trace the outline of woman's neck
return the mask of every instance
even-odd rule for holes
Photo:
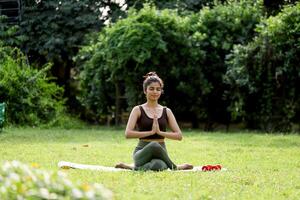
[[[145,103],[145,107],[146,106],[150,108],[154,108],[158,106],[158,102],[156,101],[148,101]]]

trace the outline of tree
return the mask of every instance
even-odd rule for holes
[[[203,7],[207,6],[212,7],[214,6],[216,2],[223,3],[227,0],[179,0],[168,0],[164,1],[154,0],[142,0],[136,1],[128,0],[125,2],[129,5],[127,6],[130,7],[140,10],[139,9],[143,8],[144,3],[150,3],[156,7],[161,10],[164,9],[169,9],[178,10],[180,14],[184,14],[192,12],[199,12]]]
[[[230,101],[226,96],[225,92],[228,88],[223,82],[223,77],[226,72],[226,55],[230,53],[234,44],[245,44],[251,40],[255,34],[254,29],[259,22],[262,15],[261,4],[250,3],[246,1],[240,2],[232,2],[217,5],[212,8],[205,7],[197,14],[192,19],[191,25],[192,27],[192,43],[195,49],[202,52],[203,56],[195,60],[195,66],[178,74],[183,74],[187,77],[186,81],[182,81],[180,90],[185,92],[191,100],[191,113],[194,113],[198,121],[205,121],[205,130],[212,130],[215,122],[229,124],[231,120],[230,112],[227,109]]]
[[[290,4],[294,4],[299,0],[275,0],[277,1],[271,0],[264,0],[263,2],[265,9],[269,16],[270,15],[275,15],[279,13],[282,8],[286,5]]]
[[[20,31],[19,26],[15,25],[9,25],[6,21],[7,17],[5,16],[0,16],[0,46],[20,46],[24,39],[25,38],[17,33]]]
[[[90,33],[96,31],[100,31],[104,26],[104,22],[112,18],[117,19],[116,13],[120,13],[120,6],[112,1],[98,1],[83,0],[79,1],[75,0],[65,1],[55,0],[47,1],[43,0],[39,1],[27,0],[25,4],[23,19],[20,25],[21,27],[21,32],[26,38],[26,39],[22,46],[22,49],[26,54],[33,65],[38,67],[43,65],[48,62],[52,62],[53,66],[51,70],[53,76],[57,77],[58,84],[65,87],[65,96],[69,98],[68,105],[72,108],[78,106],[71,83],[72,81],[71,72],[75,65],[73,59],[81,45],[85,44],[85,36]]]
[[[99,93],[105,91],[107,85],[114,86],[112,90],[106,92],[106,94],[118,94],[125,95],[129,107],[142,102],[144,98],[141,91],[142,76],[149,71],[156,71],[166,82],[165,94],[162,99],[164,103],[173,108],[178,119],[192,121],[196,128],[200,120],[207,120],[207,130],[212,129],[210,122],[217,122],[224,114],[231,115],[227,110],[228,102],[223,99],[225,88],[222,83],[222,78],[226,71],[225,58],[232,48],[234,44],[245,43],[253,37],[255,25],[259,22],[261,14],[259,6],[245,3],[231,3],[224,5],[219,5],[212,8],[206,8],[198,14],[186,16],[179,16],[177,12],[172,10],[159,10],[149,5],[138,11],[134,10],[130,11],[127,18],[119,21],[101,32],[96,45],[88,45],[82,53],[83,57],[89,58],[82,73],[83,102],[89,110],[92,110],[99,114],[101,110],[116,112],[117,117],[120,109],[126,110],[127,104],[118,110],[117,95],[111,99],[99,99]],[[107,81],[99,84],[99,79]]]
[[[166,10],[161,11],[147,6],[139,11],[133,10],[130,11],[127,18],[117,22],[100,33],[96,45],[92,44],[84,48],[81,58],[86,56],[89,58],[82,72],[82,86],[83,90],[82,97],[83,102],[89,110],[94,111],[96,115],[107,114],[110,112],[115,112],[117,118],[122,110],[127,110],[128,105],[130,107],[144,100],[141,90],[141,84],[143,79],[143,75],[152,70],[156,71],[163,77],[166,84],[164,102],[173,102],[173,104],[167,104],[172,107],[177,102],[171,101],[171,98],[177,98],[172,93],[176,93],[176,89],[178,82],[173,80],[177,68],[185,66],[189,57],[190,44],[188,41],[188,26],[187,19],[179,17],[174,11]],[[125,96],[128,104],[118,106],[118,96]],[[112,99],[111,94],[116,94]],[[103,96],[103,93],[108,96]]]
[[[246,45],[241,46],[239,45],[235,47],[228,64],[228,69],[226,75],[226,80],[231,86],[231,96],[233,97],[232,110],[238,116],[243,116],[249,128],[258,129],[262,129],[266,131],[279,131],[283,132],[292,131],[292,122],[299,122],[300,106],[300,98],[299,94],[300,74],[299,64],[300,46],[299,36],[300,30],[300,2],[293,6],[288,6],[281,11],[278,15],[269,18],[263,21],[257,30],[259,34],[254,41]]]

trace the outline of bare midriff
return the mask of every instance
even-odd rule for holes
[[[140,139],[141,141],[152,142],[152,141],[159,142],[164,142],[164,139]]]

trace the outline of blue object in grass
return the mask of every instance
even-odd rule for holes
[[[5,103],[0,103],[0,132],[2,128],[3,128],[5,119]]]

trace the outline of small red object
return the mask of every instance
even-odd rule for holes
[[[221,170],[222,169],[221,165],[205,165],[203,166],[202,167],[202,171],[214,171]]]

